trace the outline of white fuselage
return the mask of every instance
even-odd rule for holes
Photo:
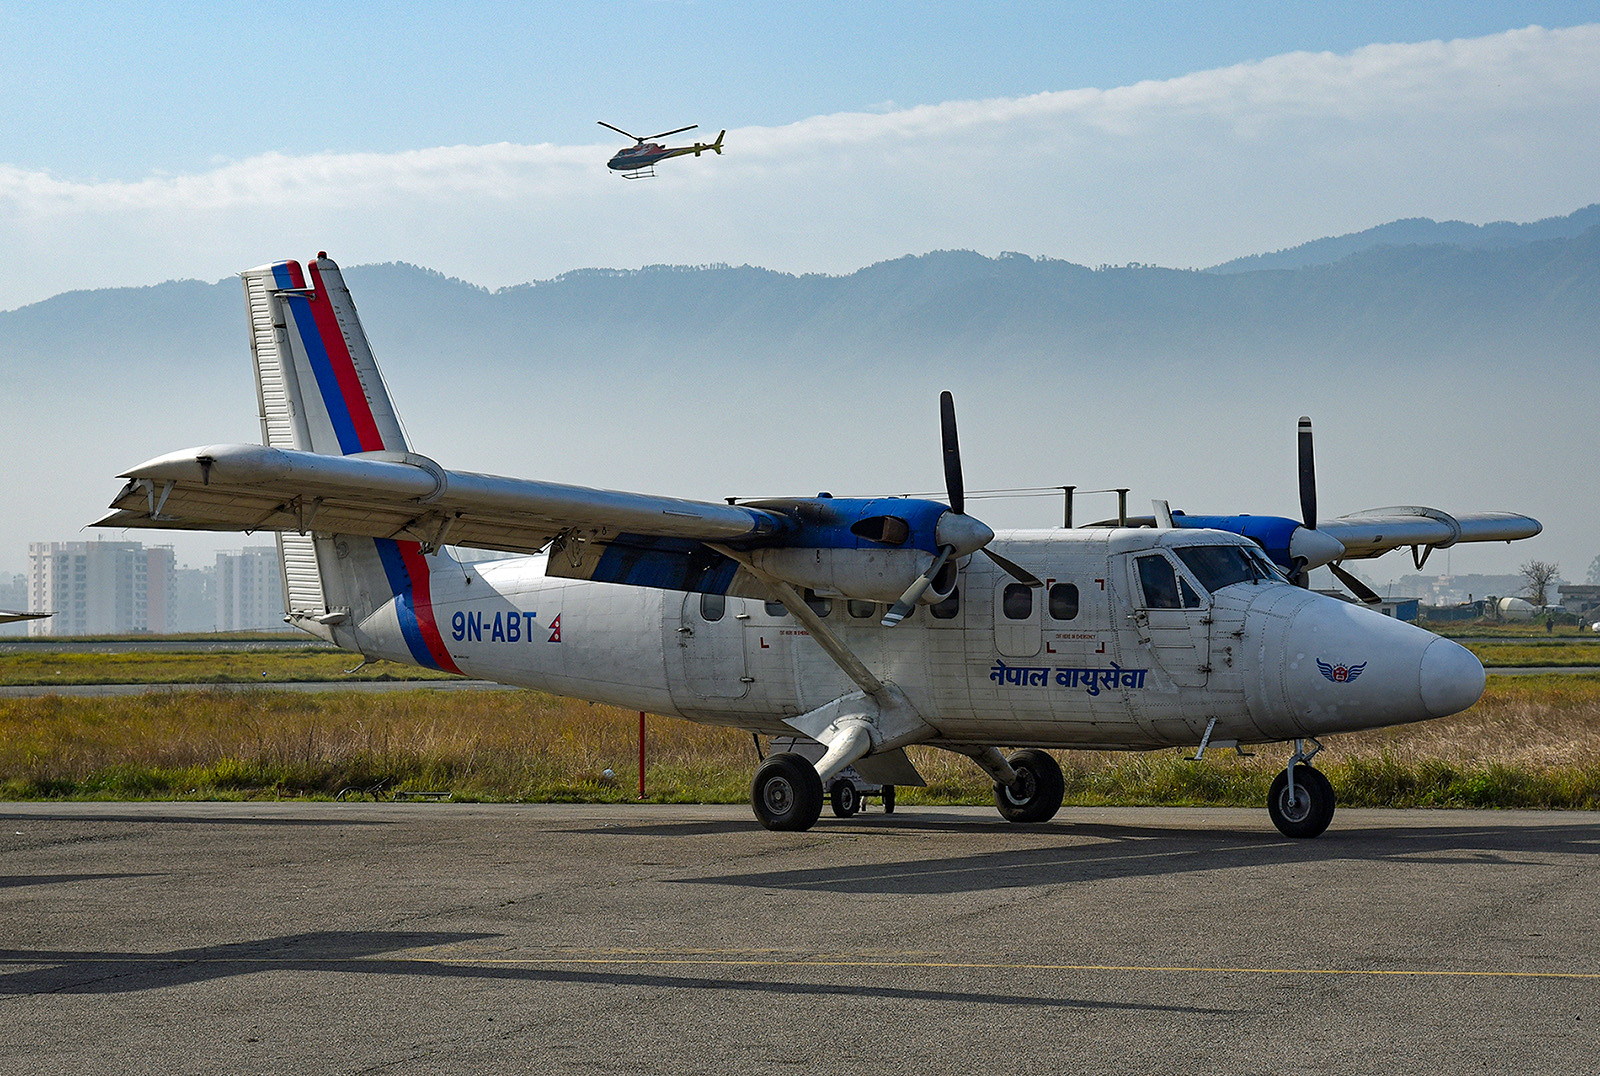
[[[824,621],[879,680],[896,685],[935,730],[935,744],[1135,749],[1197,744],[1210,728],[1212,742],[1265,743],[1428,719],[1465,709],[1482,693],[1483,671],[1476,658],[1456,644],[1361,607],[1273,580],[1233,583],[1210,594],[1170,551],[1181,545],[1245,543],[1211,531],[1102,530],[1007,532],[993,547],[1046,582],[1043,591],[1023,588],[981,556],[963,563],[954,614],[941,618],[927,605],[894,629],[880,626],[883,606],[833,598]],[[433,614],[449,652],[462,674],[634,709],[768,733],[793,732],[785,723],[856,688],[795,618],[777,603],[546,577],[542,556],[462,565],[439,556],[431,572]],[[391,605],[334,634],[341,645],[390,660],[412,662]],[[1199,601],[1191,608],[1153,608],[1142,592],[1135,557],[1166,556]]]

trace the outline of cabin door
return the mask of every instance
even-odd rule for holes
[[[695,696],[702,698],[734,699],[744,697],[749,689],[745,652],[743,621],[735,617],[728,607],[732,604],[724,595],[689,593],[684,595],[680,624],[676,630],[676,648],[669,643],[669,651],[676,649],[681,659],[686,682]]]
[[[1180,564],[1159,549],[1126,557],[1128,588],[1133,607],[1131,619],[1140,640],[1148,645],[1155,662],[1179,688],[1205,686],[1210,669],[1210,648],[1211,600]]]

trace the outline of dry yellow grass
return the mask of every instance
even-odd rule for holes
[[[112,698],[39,697],[0,700],[0,797],[61,795],[118,796],[330,795],[349,790],[385,795],[400,789],[446,789],[461,797],[489,799],[625,799],[634,796],[637,779],[637,714],[529,691],[305,694],[262,690],[179,692]],[[1560,784],[1566,792],[1519,792],[1524,801],[1579,806],[1600,795],[1600,674],[1492,677],[1483,699],[1464,715],[1416,725],[1332,738],[1317,762],[1331,774],[1344,802],[1390,802],[1404,793],[1422,802],[1453,802],[1451,788],[1477,775],[1501,773]],[[1282,746],[1266,746],[1248,759],[1213,751],[1201,766],[1181,762],[1182,753],[1061,753],[1072,802],[1254,802],[1287,757]],[[742,732],[654,716],[648,719],[648,793],[653,800],[742,801],[756,760],[750,737]],[[912,755],[931,786],[907,800],[986,802],[988,782],[968,759],[935,749],[913,748]],[[1485,786],[1473,794],[1490,803],[1495,789]]]

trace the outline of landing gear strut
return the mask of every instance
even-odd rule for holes
[[[1335,810],[1336,798],[1331,784],[1321,772],[1310,765],[1310,761],[1322,746],[1313,739],[1310,752],[1304,750],[1303,741],[1295,740],[1295,752],[1286,768],[1272,783],[1268,797],[1268,812],[1275,826],[1285,836],[1293,838],[1314,838],[1323,833],[1330,823]]]

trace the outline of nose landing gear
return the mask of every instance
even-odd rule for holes
[[[1285,836],[1293,838],[1314,838],[1323,833],[1330,823],[1335,810],[1336,798],[1331,784],[1321,772],[1310,765],[1310,761],[1323,747],[1313,739],[1310,752],[1304,751],[1304,741],[1296,740],[1294,754],[1285,770],[1276,777],[1271,786],[1268,797],[1268,812],[1275,826]]]

